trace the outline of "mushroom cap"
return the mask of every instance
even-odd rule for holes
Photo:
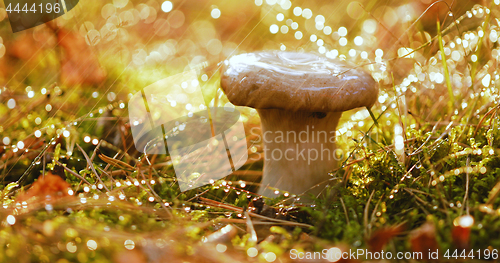
[[[221,86],[230,101],[236,106],[247,106],[257,109],[281,109],[293,111],[324,112],[336,112],[345,111],[359,107],[371,107],[378,98],[378,86],[372,76],[363,70],[349,65],[342,61],[331,59],[311,53],[288,52],[278,51],[261,51],[252,53],[247,53],[234,56],[224,61],[224,67],[221,80]]]

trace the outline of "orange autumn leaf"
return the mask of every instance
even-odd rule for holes
[[[451,234],[452,236],[453,243],[457,249],[461,249],[464,250],[469,248],[469,243],[471,228],[473,226],[474,222],[474,218],[470,215],[465,215],[463,216],[457,217],[453,222],[453,226]]]
[[[61,60],[61,81],[67,85],[90,84],[99,84],[105,80],[106,73],[99,63],[97,56],[86,42],[84,37],[75,32],[60,27],[57,31],[57,39],[59,46],[63,49],[63,54]]]
[[[7,80],[9,75],[10,75],[8,64],[7,65],[6,59],[2,58],[0,58],[0,81],[5,81]],[[0,51],[1,53],[1,49]]]
[[[410,240],[411,248],[413,252],[420,252],[424,255],[424,259],[428,259],[428,251],[435,251],[438,249],[438,245],[436,237],[436,232],[434,224],[430,222],[427,222],[420,227],[414,230],[410,234]]]
[[[121,251],[118,253],[114,254],[114,262],[117,263],[145,263],[148,261],[145,255],[140,251],[136,249],[135,250],[127,251],[129,250]]]
[[[36,61],[37,56],[41,55],[40,50],[40,46],[34,39],[32,35],[27,34],[23,34],[15,39],[9,46],[8,50],[10,55],[16,58],[26,61],[30,60]]]
[[[52,200],[65,196],[69,196],[68,191],[70,189],[70,185],[60,177],[49,172],[45,176],[41,175],[38,180],[34,182],[27,192],[21,195],[16,199],[19,201],[25,201],[29,200],[33,198],[45,198],[48,196],[50,196]]]
[[[451,233],[454,246],[458,249],[461,250],[465,250],[469,248],[470,231],[470,227],[454,226],[452,229],[452,233]]]
[[[386,244],[394,237],[398,235],[403,231],[404,227],[403,225],[398,225],[400,226],[396,226],[388,227],[376,230],[370,237],[367,243],[368,243],[369,246],[371,251],[381,251]]]

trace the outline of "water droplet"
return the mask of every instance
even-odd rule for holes
[[[86,35],[85,39],[87,44],[93,46],[97,45],[100,41],[101,37],[101,35],[98,30],[92,29],[91,30],[90,29]]]

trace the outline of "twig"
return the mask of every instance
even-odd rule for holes
[[[100,146],[102,142],[103,141],[99,141],[95,148],[91,157],[90,156],[90,160],[92,163]]]
[[[80,146],[79,144],[76,144],[79,149],[82,153],[87,161],[88,165],[91,169],[92,171],[96,176],[98,180],[103,186],[107,191],[110,191],[105,184],[104,184],[99,175],[95,169],[90,159],[86,153]]]
[[[469,169],[465,169],[466,171],[466,185],[465,192],[463,200],[463,205],[461,208],[461,214],[465,205],[466,206],[466,210],[467,216],[469,213],[468,199],[469,187],[469,181],[470,177],[469,173]],[[469,168],[470,162],[470,154],[467,158],[466,165],[467,168]]]
[[[56,160],[54,160],[57,164],[61,166],[67,171],[89,185],[93,185],[89,182],[84,178],[78,174],[67,167],[63,164]]]
[[[135,168],[124,162],[114,158],[109,157],[103,154],[100,154],[98,155],[100,159],[110,165],[116,166],[121,169],[127,169],[134,170]]]
[[[139,170],[138,173],[142,175],[143,180],[145,180],[147,186],[151,193],[159,204],[160,203],[161,207],[162,206],[169,216],[173,216],[172,215],[170,211],[165,205],[162,200],[162,199],[152,188],[148,181],[145,177],[142,171]]]
[[[476,137],[478,131],[481,126],[481,125],[487,116],[492,113],[499,107],[500,107],[500,105],[498,105],[494,107],[485,114],[480,120],[477,125],[476,129],[475,129],[473,137]]]
[[[371,202],[371,200],[375,192],[375,190],[373,190],[365,206],[364,213],[364,222],[365,228],[367,231],[365,232],[365,236],[369,237],[368,228],[368,216],[369,206]]]
[[[371,226],[373,222],[374,222],[376,218],[375,215],[376,217],[376,212],[384,196],[384,194],[382,194],[382,195],[379,199],[379,200],[376,204],[372,212],[369,227],[370,235],[371,233]]]
[[[250,216],[266,220],[280,223],[284,224],[288,224],[306,228],[310,228],[314,226],[308,224],[289,221],[273,218],[268,217],[258,214],[249,211],[248,213]],[[237,212],[242,212],[242,208],[222,203],[209,199],[201,197],[200,196],[200,200],[204,203],[209,204],[209,205],[218,207],[223,208]]]
[[[410,190],[412,189],[407,188],[403,188],[403,190],[404,190],[412,195],[415,199],[423,204],[428,205],[426,206],[432,207],[432,205],[426,201],[422,199],[416,195]],[[440,211],[445,212],[447,211],[443,209],[439,209],[441,210]]]
[[[195,199],[204,194],[208,192],[210,189],[206,189],[206,190],[198,194],[197,194],[193,197],[187,200],[186,202],[190,202]]]
[[[344,212],[347,224],[348,225],[350,225],[350,221],[349,219],[347,210],[342,197],[340,197],[340,199]]]
[[[234,171],[231,175],[239,176],[243,176],[256,177],[262,176],[263,172],[262,171],[246,170],[236,170],[238,171]]]
[[[107,172],[103,169],[99,167],[97,167],[98,171],[99,169],[100,171],[108,176],[109,179],[110,177],[110,180],[114,183],[115,180],[113,178],[110,173]]]
[[[287,221],[282,223],[276,222],[268,222],[256,220],[252,221],[253,226],[254,225],[296,225],[296,223],[295,222]],[[245,224],[247,223],[245,219],[225,218],[219,218],[215,220],[218,221],[226,223],[232,223]]]

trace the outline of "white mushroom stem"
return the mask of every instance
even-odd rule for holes
[[[277,109],[257,109],[261,119],[263,145],[265,154],[263,175],[259,194],[269,197],[276,197],[275,190],[268,188],[270,187],[296,194],[311,193],[316,195],[321,191],[331,178],[328,173],[336,167],[335,148],[335,131],[342,112],[317,113],[309,112],[293,112]]]

